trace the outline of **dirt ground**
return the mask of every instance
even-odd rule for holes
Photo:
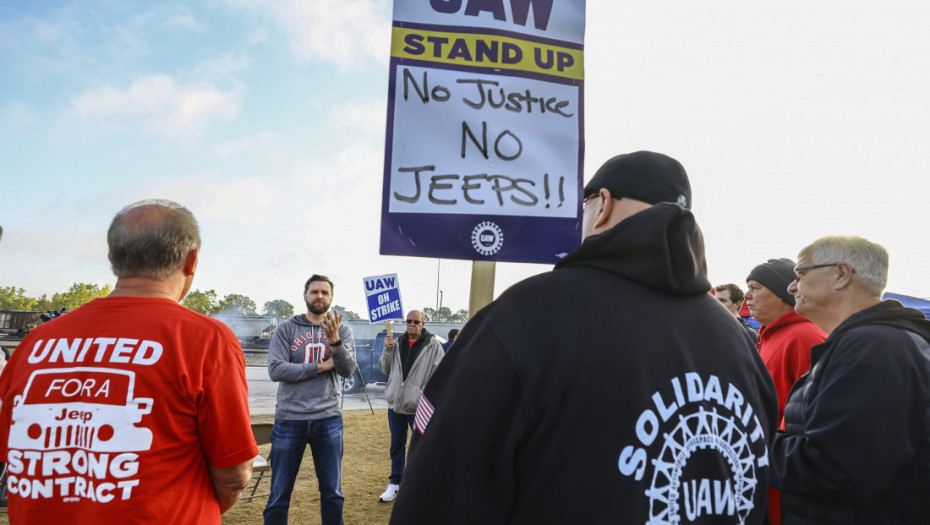
[[[346,525],[387,524],[393,503],[380,503],[377,498],[385,490],[390,472],[390,460],[388,454],[390,439],[386,410],[370,411],[344,412],[344,447],[342,487],[345,499],[344,520]],[[319,494],[311,455],[308,447],[303,460],[292,497],[289,518],[290,524],[309,525],[320,524]],[[223,516],[223,524],[234,525],[260,524],[266,498],[257,498],[248,502],[240,502]],[[271,445],[262,445],[259,450],[266,457]],[[267,493],[267,484],[258,489]],[[273,421],[268,418],[260,418],[255,421]]]
[[[368,410],[344,412],[344,448],[342,488],[345,497],[344,518],[346,525],[384,524],[388,522],[393,503],[380,503],[377,498],[385,489],[390,471],[390,460],[388,454],[390,436],[387,424],[386,410],[375,411],[374,415]],[[306,525],[320,524],[319,503],[319,494],[311,456],[308,447],[297,480],[291,503],[289,522],[296,525]],[[246,502],[240,502],[223,516],[222,524],[233,525],[261,524],[266,497],[262,497]],[[0,525],[9,523],[4,508],[0,518]],[[259,450],[266,457],[271,445],[262,445]],[[267,492],[268,486],[264,481],[258,493]],[[256,422],[273,420],[269,418],[256,418]]]

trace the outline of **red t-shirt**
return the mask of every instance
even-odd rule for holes
[[[8,462],[9,523],[164,523],[219,524],[220,514],[208,467],[227,468],[246,462],[259,453],[251,431],[244,357],[235,335],[223,323],[194,312],[168,299],[114,297],[97,299],[72,312],[36,328],[19,345],[0,378],[0,458]]]

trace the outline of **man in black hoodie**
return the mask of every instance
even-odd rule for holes
[[[615,157],[604,164],[584,189],[583,243],[548,272],[514,285],[469,321],[429,382],[417,408],[417,426],[402,487],[390,521],[395,524],[520,523],[760,523],[764,516],[768,468],[768,443],[775,430],[777,410],[774,385],[754,347],[730,314],[709,294],[702,236],[690,211],[690,185],[682,165],[665,155],[643,151]]]
[[[782,491],[782,525],[817,524],[927,524],[930,516],[930,324],[921,312],[891,300],[880,300],[888,274],[888,253],[883,247],[859,237],[822,237],[800,252],[794,280],[787,289],[795,296],[796,310],[830,335],[823,343],[811,348],[811,370],[794,384],[785,409],[786,432],[777,432],[772,449],[772,485]]]

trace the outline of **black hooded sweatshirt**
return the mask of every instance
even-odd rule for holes
[[[469,321],[427,385],[418,410],[417,427],[404,480],[390,520],[392,524],[603,523],[644,523],[677,517],[680,523],[760,523],[763,517],[768,479],[767,446],[776,426],[777,404],[774,385],[753,345],[732,315],[709,295],[701,235],[690,212],[674,204],[658,204],[624,220],[606,233],[590,237],[551,271],[515,284]]]
[[[851,316],[837,327],[824,342],[812,347],[811,370],[794,384],[785,409],[786,432],[778,432],[772,448],[773,486],[782,490],[782,525],[811,524],[930,524],[930,418],[930,323],[919,310],[903,307],[898,301],[886,300]]]

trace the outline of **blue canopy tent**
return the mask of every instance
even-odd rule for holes
[[[914,308],[920,310],[924,313],[925,317],[930,318],[930,300],[918,298],[900,294],[887,292],[883,295],[883,299],[893,299],[899,301],[906,307]]]

